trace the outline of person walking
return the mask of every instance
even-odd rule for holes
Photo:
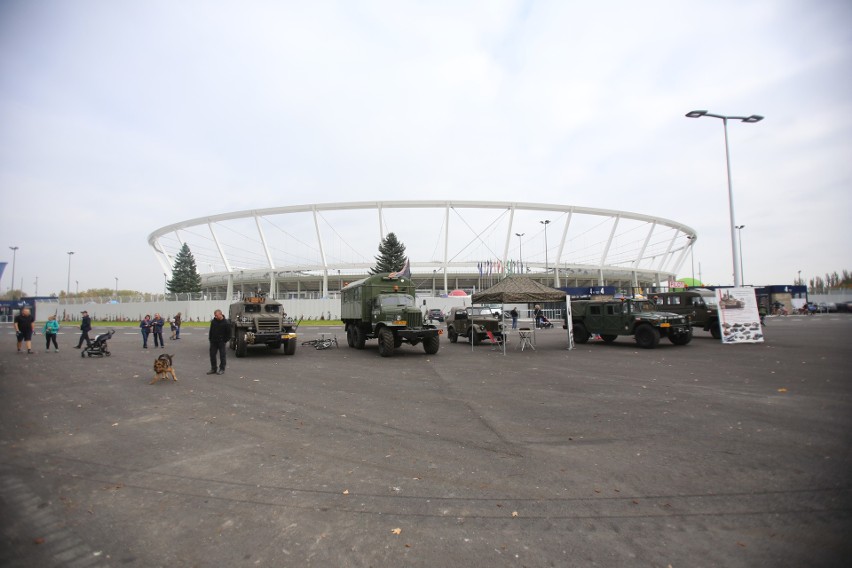
[[[22,353],[22,344],[26,343],[27,353],[33,354],[31,342],[34,326],[34,319],[29,308],[25,306],[13,320],[17,343],[17,353]]]
[[[45,337],[46,343],[46,352],[49,352],[51,343],[55,346],[55,352],[59,352],[58,344],[56,339],[59,328],[60,327],[55,315],[51,315],[45,323],[42,331]]]
[[[88,344],[90,342],[89,333],[92,329],[91,320],[86,309],[81,312],[82,316],[82,320],[80,328],[82,333],[81,334],[78,344],[75,348],[80,349],[84,341]]]
[[[149,335],[151,331],[151,320],[150,315],[146,314],[142,320],[139,325],[143,339],[143,349],[147,349],[147,343]]]
[[[208,375],[215,374],[224,375],[226,364],[226,345],[231,336],[230,323],[225,317],[221,310],[216,310],[210,324],[209,335],[209,351],[211,368],[207,373]],[[219,356],[218,371],[217,368],[217,352]]]
[[[541,328],[543,324],[543,313],[540,305],[534,305],[534,310],[535,328]]]
[[[175,339],[176,327],[174,321],[174,320],[171,316],[168,318],[168,322],[170,325],[170,340],[174,340]]]
[[[182,315],[179,311],[174,318],[175,332],[175,339],[180,339],[180,331],[182,319]]]
[[[517,329],[518,313],[517,307],[513,307],[510,313],[510,314],[512,321],[512,329]]]
[[[164,348],[164,343],[162,331],[164,325],[164,321],[159,313],[155,313],[154,317],[151,321],[151,331],[154,337],[154,341],[155,347],[159,347]]]

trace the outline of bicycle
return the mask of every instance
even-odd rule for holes
[[[339,347],[338,342],[336,336],[329,338],[319,338],[302,342],[302,346],[313,346],[317,350],[324,350],[329,348],[333,346],[337,349]]]

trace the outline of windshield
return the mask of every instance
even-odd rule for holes
[[[656,307],[654,303],[650,301],[632,301],[632,312],[651,312],[656,311]]]
[[[378,305],[391,307],[396,306],[414,306],[414,302],[413,297],[402,294],[390,294],[388,295],[380,295],[377,299]]]
[[[491,308],[483,307],[472,307],[467,310],[470,315],[480,316],[484,316],[493,317],[494,313]]]
[[[714,308],[718,308],[718,304],[717,299],[715,295],[702,295],[701,298],[708,307]]]

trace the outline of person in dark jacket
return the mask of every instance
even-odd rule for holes
[[[164,343],[163,339],[162,330],[164,325],[164,321],[162,317],[159,313],[155,313],[154,317],[151,321],[151,332],[154,338],[154,346],[164,348]]]
[[[230,338],[231,334],[230,323],[224,316],[221,310],[216,310],[210,324],[209,335],[209,341],[210,345],[209,349],[211,368],[206,374],[224,374],[226,363],[226,345]],[[218,371],[217,368],[217,352],[219,356]]]
[[[143,340],[143,349],[147,349],[147,343],[151,329],[151,320],[150,315],[146,314],[141,321],[139,325]]]
[[[88,344],[90,342],[89,333],[92,329],[91,320],[86,309],[82,313],[82,320],[80,328],[82,333],[78,342],[78,345],[74,348],[80,349],[84,341]]]

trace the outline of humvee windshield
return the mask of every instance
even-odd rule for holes
[[[276,304],[270,304],[266,305],[266,312],[275,314],[279,313],[279,311],[280,305]]]
[[[244,307],[244,311],[247,313],[260,313],[261,311],[261,306],[258,304],[246,304]]]
[[[386,295],[379,295],[376,301],[378,305],[390,307],[399,306],[414,306],[414,299],[410,296],[402,294],[390,294]]]
[[[649,301],[632,301],[631,304],[631,311],[635,313],[640,312],[651,312],[656,311],[656,306],[653,302]]]

